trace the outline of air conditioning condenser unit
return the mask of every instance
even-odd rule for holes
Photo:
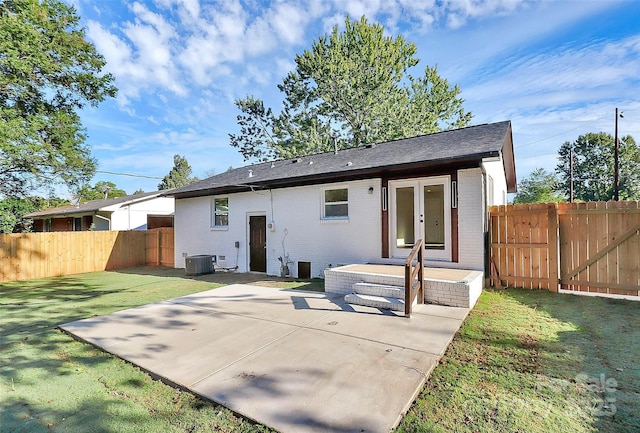
[[[211,255],[195,255],[186,257],[185,261],[185,265],[186,275],[200,275],[214,273],[213,256]]]

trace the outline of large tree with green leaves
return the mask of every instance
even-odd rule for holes
[[[108,97],[115,96],[117,90],[113,85],[113,75],[101,73],[106,61],[85,38],[84,29],[79,27],[79,17],[72,6],[58,0],[2,0],[0,4],[0,197],[18,197],[27,194],[30,189],[62,183],[74,189],[91,178],[95,170],[95,162],[85,141],[86,135],[77,112],[88,104],[94,106]]]
[[[440,77],[435,67],[427,66],[421,76],[415,77],[408,72],[420,62],[416,57],[416,45],[399,36],[395,37],[385,36],[383,27],[379,24],[371,24],[363,17],[359,20],[346,19],[344,32],[335,26],[330,35],[321,36],[313,42],[312,48],[295,57],[296,69],[288,74],[278,88],[284,95],[283,107],[278,114],[264,105],[263,101],[252,96],[237,100],[236,104],[242,113],[237,118],[240,129],[239,135],[230,134],[231,145],[237,148],[248,159],[266,160],[329,151],[337,145],[340,149],[434,132],[443,129],[467,126],[472,114],[465,111],[458,86],[451,86],[447,80]]]
[[[174,157],[174,166],[158,185],[158,190],[164,190],[182,187],[198,181],[198,177],[191,177],[192,169],[186,158],[177,154]]]
[[[31,227],[32,221],[22,217],[27,214],[48,208],[60,206],[68,204],[66,200],[59,198],[26,197],[22,198],[12,197],[0,199],[0,233],[9,233],[26,232],[31,231]]]
[[[126,191],[117,187],[113,182],[105,181],[99,181],[94,185],[86,184],[81,188],[79,189],[78,194],[83,201],[97,200],[101,199],[122,197],[127,195]]]
[[[559,160],[556,170],[559,176],[560,186],[565,196],[569,198],[571,175],[570,156],[573,152],[573,173],[574,199],[585,201],[601,201],[614,200],[614,156],[615,142],[613,137],[609,134],[601,132],[599,133],[589,133],[579,136],[574,142],[566,142],[559,148]],[[620,139],[619,156],[619,176],[620,182],[619,199],[640,200],[640,150],[631,136],[625,136]]]
[[[555,173],[549,172],[543,168],[537,168],[518,183],[518,192],[514,198],[514,204],[534,203],[564,202],[566,199],[561,191],[558,179]]]

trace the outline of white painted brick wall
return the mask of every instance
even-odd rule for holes
[[[284,255],[283,249],[295,263],[291,267],[292,276],[297,276],[297,261],[311,262],[311,276],[318,277],[330,265],[353,263],[364,263],[380,256],[381,242],[380,215],[380,179],[272,190],[272,199],[268,191],[250,192],[229,195],[229,226],[227,230],[210,229],[211,197],[206,197],[176,200],[175,235],[175,267],[185,267],[182,253],[226,255],[226,266],[234,266],[238,255],[239,272],[248,271],[248,215],[261,213],[267,216],[267,222],[274,221],[275,231],[267,231],[267,274],[280,275],[280,263],[277,258]],[[324,189],[349,188],[349,221],[321,220]],[[234,241],[240,241],[240,248],[236,250]],[[374,187],[373,194],[367,193],[370,187]]]
[[[458,171],[458,213],[459,235],[459,267],[472,270],[484,270],[484,225],[482,177],[482,172],[480,168],[464,170]]]
[[[487,175],[491,176],[493,180],[493,203],[488,203],[489,206],[496,205],[506,205],[507,192],[506,179],[504,172],[503,161],[491,161],[489,162],[483,162],[483,166]]]
[[[278,257],[288,253],[294,263],[291,267],[292,276],[297,276],[297,261],[311,262],[311,277],[321,276],[325,267],[354,263],[365,263],[380,259],[381,244],[380,201],[381,179],[357,181],[265,191],[229,194],[229,228],[224,230],[217,230],[210,227],[212,197],[206,197],[176,200],[175,219],[175,267],[184,267],[184,255],[211,254],[226,256],[225,266],[230,267],[237,264],[240,272],[248,271],[248,214],[265,214],[268,222],[274,221],[276,230],[267,232],[267,274],[280,275],[280,265]],[[476,270],[484,270],[484,219],[482,169],[477,168],[458,171],[458,181],[459,263],[436,262],[430,265]],[[321,219],[323,191],[327,188],[349,187],[349,221],[326,221]],[[502,188],[504,182],[497,173],[494,179],[495,189]],[[486,165],[495,172],[497,166],[493,162]],[[237,240],[241,247],[237,250],[234,245]],[[370,187],[374,188],[373,194],[367,193]],[[497,199],[501,194],[493,194]]]

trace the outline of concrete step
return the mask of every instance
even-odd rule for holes
[[[347,303],[376,308],[387,309],[397,311],[404,311],[404,301],[400,299],[392,297],[385,297],[354,293],[352,294],[347,294],[344,298]]]
[[[355,283],[352,287],[354,293],[360,294],[376,296],[388,298],[393,298],[404,299],[404,288],[397,286],[376,284],[372,283],[361,282]]]

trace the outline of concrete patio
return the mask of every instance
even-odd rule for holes
[[[410,320],[392,312],[346,304],[341,295],[236,284],[200,293],[62,325],[63,330],[139,366],[153,374],[227,407],[249,418],[284,432],[385,432],[394,427],[412,403],[470,309],[432,305],[417,305]]]

